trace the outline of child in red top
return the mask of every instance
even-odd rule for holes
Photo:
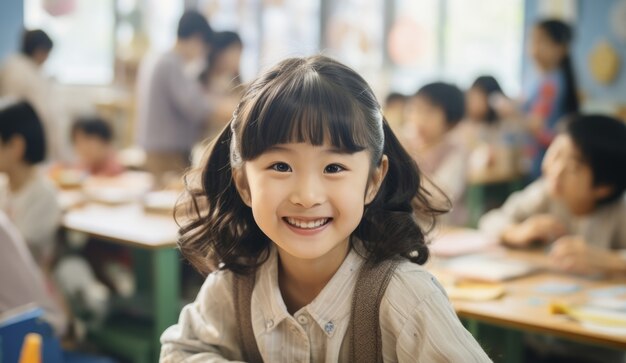
[[[82,118],[76,121],[73,126],[71,135],[75,151],[79,159],[80,165],[86,169],[91,176],[102,176],[109,177],[118,175],[124,171],[124,167],[119,162],[112,145],[113,133],[108,123],[100,118],[94,117],[89,118]]]

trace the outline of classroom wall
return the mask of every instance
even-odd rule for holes
[[[574,62],[578,77],[579,87],[587,97],[588,101],[593,102],[626,104],[626,40],[621,40],[616,36],[611,28],[610,15],[615,5],[626,0],[602,0],[598,1],[584,0],[576,0],[576,21],[574,25],[575,37],[573,50]],[[617,79],[611,84],[607,86],[596,83],[592,78],[588,68],[589,53],[598,41],[607,39],[619,53],[621,60],[621,68]],[[534,22],[540,18],[538,2],[543,0],[526,0],[525,11],[525,35],[530,30]],[[522,67],[525,86],[532,71],[532,64],[526,56]]]
[[[0,61],[8,55],[14,52],[18,49],[19,39],[23,25],[23,0],[0,0]]]

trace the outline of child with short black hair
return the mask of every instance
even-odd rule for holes
[[[424,86],[408,101],[406,119],[408,132],[407,147],[410,153],[417,161],[424,173],[432,179],[436,185],[442,189],[453,204],[453,211],[444,218],[446,223],[457,225],[465,225],[467,218],[464,203],[464,197],[466,186],[467,159],[468,155],[463,145],[457,142],[453,131],[465,114],[465,100],[463,92],[454,85],[441,82],[435,82]]]
[[[92,176],[105,176],[109,177],[118,175],[124,171],[124,167],[118,162],[116,154],[112,144],[113,140],[113,132],[108,122],[98,117],[85,117],[77,120],[72,127],[71,136],[77,156],[82,167],[86,169]]]
[[[384,362],[447,361],[484,362],[490,360],[461,324],[440,285],[421,265],[429,258],[425,231],[417,219],[428,225],[440,211],[431,205],[417,166],[393,134],[370,87],[356,72],[328,57],[288,58],[260,76],[247,90],[228,125],[211,146],[199,174],[191,174],[188,203],[181,204],[181,252],[202,272],[219,269],[208,276],[195,302],[183,308],[178,324],[167,329],[162,336],[161,362],[223,360],[281,362]]]
[[[3,208],[22,234],[28,245],[36,261],[45,269],[51,262],[55,244],[55,235],[60,223],[61,212],[57,200],[57,193],[52,183],[43,176],[37,169],[37,164],[45,160],[46,154],[46,141],[42,124],[34,109],[26,102],[19,102],[0,110],[0,171],[7,174],[9,182],[9,195],[7,205]]]
[[[499,238],[503,243],[524,248],[534,243],[552,243],[551,254],[556,267],[565,271],[583,274],[604,273],[615,273],[626,274],[626,259],[623,253],[626,249],[626,158],[626,124],[610,117],[598,115],[576,116],[566,124],[565,132],[556,137],[546,154],[543,164],[543,177],[522,191],[512,195],[500,209],[494,210],[483,216],[479,223],[481,229]]]

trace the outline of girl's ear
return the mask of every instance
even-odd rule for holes
[[[388,171],[389,163],[387,155],[383,155],[380,163],[373,172],[370,183],[369,183],[365,198],[365,203],[366,205],[372,202],[376,196],[386,176]]]
[[[236,188],[243,202],[249,207],[251,207],[251,195],[244,169],[242,167],[238,168],[234,168],[232,171],[233,179]]]

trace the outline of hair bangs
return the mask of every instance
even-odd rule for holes
[[[368,141],[368,130],[362,127],[364,115],[356,100],[339,86],[324,79],[314,70],[308,69],[295,77],[275,80],[280,86],[275,84],[262,90],[256,101],[250,108],[247,125],[242,125],[240,144],[242,161],[254,159],[274,145],[290,143],[309,143],[316,146],[328,143],[342,152],[353,153],[367,149]]]

